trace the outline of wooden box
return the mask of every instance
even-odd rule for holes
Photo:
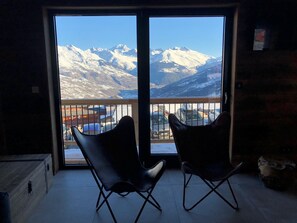
[[[45,177],[46,185],[46,189],[47,193],[50,187],[52,183],[53,176],[52,161],[51,154],[27,154],[23,155],[14,155],[0,156],[0,162],[11,162],[22,161],[20,162],[29,161],[42,161],[44,165]]]
[[[0,158],[0,194],[3,199],[2,203],[5,204],[3,210],[0,210],[0,218],[3,214],[6,222],[21,223],[28,217],[34,208],[47,192],[48,192],[52,179],[51,156],[43,154],[41,155],[8,156],[4,156]],[[8,214],[2,213],[4,210],[10,212],[8,217]],[[1,218],[0,222],[2,222]]]

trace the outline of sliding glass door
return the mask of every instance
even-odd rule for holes
[[[61,124],[63,139],[63,150],[64,162],[66,165],[73,164],[84,164],[85,162],[80,150],[76,144],[70,130],[70,126],[77,126],[84,134],[97,134],[105,132],[114,128],[123,116],[128,115],[133,117],[137,121],[137,99],[138,95],[137,80],[136,16],[126,15],[114,15],[78,16],[59,15],[55,16],[56,26],[57,52],[58,58],[59,78],[61,109]]]
[[[221,111],[222,83],[222,60],[224,32],[224,16],[205,16],[201,17],[197,16],[155,16],[149,18],[150,50],[150,86],[151,154],[175,154],[176,151],[168,121],[168,116],[170,113],[174,114],[184,123],[188,125],[206,125],[212,122]]]
[[[176,151],[168,121],[168,114],[173,113],[183,122],[189,125],[205,125],[211,123],[221,111],[229,109],[229,104],[231,63],[233,18],[233,9],[156,9],[102,10],[93,10],[51,10],[49,14],[52,21],[52,60],[58,62],[53,64],[53,82],[55,87],[56,107],[57,118],[56,122],[59,127],[58,135],[61,139],[60,148],[62,160],[62,165],[79,164],[84,162],[70,132],[70,126],[75,125],[88,134],[95,134],[105,132],[115,127],[122,116],[127,115],[133,116],[136,126],[136,138],[139,149],[140,159],[146,164],[155,159],[166,158],[177,161]]]

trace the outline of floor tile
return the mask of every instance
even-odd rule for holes
[[[212,223],[272,223],[297,223],[297,190],[278,191],[272,190],[265,187],[256,174],[239,174],[232,177],[230,181],[236,195],[240,208],[238,212],[231,208],[219,197],[213,193],[209,196],[191,211],[184,211],[182,204],[183,175],[179,169],[167,169],[156,186],[153,195],[159,202],[162,208],[162,213],[149,204],[146,205],[140,218],[138,223],[152,223],[156,222],[187,223],[203,222]],[[55,175],[52,187],[26,222],[31,223],[96,223],[113,222],[112,218],[105,204],[97,213],[95,207],[96,202],[99,191],[95,182],[89,170],[66,170],[60,171]],[[125,197],[121,197],[115,194],[109,198],[110,203],[118,222],[128,223],[133,222],[144,200],[134,192]],[[191,184],[188,188],[189,195],[187,202],[194,202],[210,190],[206,184],[197,177],[193,177]],[[219,190],[226,198],[233,199],[227,185],[222,185]]]

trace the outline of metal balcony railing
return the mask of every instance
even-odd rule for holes
[[[138,139],[138,99],[68,99],[61,102],[61,110],[63,126],[63,137],[65,148],[69,145],[75,144],[70,129],[71,126],[78,126],[83,133],[90,134],[102,133],[115,127],[121,118],[126,115],[133,117],[135,124],[136,139]],[[161,143],[172,142],[173,140],[168,121],[168,115],[171,113],[176,114],[179,119],[186,124],[191,125],[206,125],[216,118],[220,111],[220,98],[156,98],[150,100],[150,120],[151,138],[152,142],[157,142]]]

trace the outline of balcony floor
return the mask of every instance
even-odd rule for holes
[[[197,222],[220,223],[236,223],[240,222],[245,223],[271,223],[275,222],[282,223],[290,223],[296,222],[297,216],[297,190],[293,188],[289,190],[280,192],[265,188],[257,175],[247,174],[239,174],[231,178],[231,183],[237,196],[240,208],[240,211],[235,211],[228,206],[215,194],[210,195],[210,196],[190,212],[185,211],[182,206],[182,175],[179,170],[167,169],[157,185],[153,194],[162,207],[163,211],[161,213],[150,205],[146,206],[138,222],[159,222],[186,223]],[[98,189],[89,170],[66,170],[64,171],[59,171],[54,178],[54,182],[48,193],[36,208],[31,216],[27,219],[26,223],[65,223],[69,222],[74,223],[109,223],[113,221],[105,205],[99,212],[94,211],[98,193]],[[126,223],[133,222],[143,200],[136,194],[131,194],[124,198],[116,195],[110,196],[110,202],[118,221]],[[189,188],[192,193],[190,199],[198,197],[208,189],[201,180],[195,180]],[[225,194],[230,195],[226,189],[225,185],[220,191]]]
[[[70,146],[70,148],[66,149],[65,150],[65,161],[66,165],[77,164],[85,164],[85,161],[81,152],[78,146]],[[151,143],[152,153],[159,154],[166,153],[164,154],[169,154],[176,153],[175,143],[152,143],[152,145]]]

